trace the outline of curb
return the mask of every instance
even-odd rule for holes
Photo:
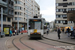
[[[48,38],[43,36],[43,38],[50,40],[59,42],[68,44],[75,45],[74,43],[67,42],[56,40]]]

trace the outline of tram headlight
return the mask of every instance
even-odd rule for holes
[[[39,34],[41,33],[36,33]]]
[[[32,32],[31,34],[33,34]]]

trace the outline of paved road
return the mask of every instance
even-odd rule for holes
[[[56,48],[53,46],[49,44],[46,44],[46,43],[41,42],[43,39],[29,39],[29,37],[27,35],[20,35],[20,36],[14,38],[12,38],[7,41],[6,44],[8,50],[66,50],[62,48]],[[13,41],[13,44],[12,44]],[[40,40],[42,40],[40,41]],[[15,44],[13,45],[13,44]],[[16,45],[14,46],[14,45]],[[14,40],[13,40],[14,39]],[[47,42],[47,41],[46,42]],[[16,47],[15,47],[16,46]]]
[[[1,38],[3,39],[0,38],[1,39],[0,42],[0,50],[64,50],[68,49],[68,46],[70,50],[75,50],[74,46],[75,48],[75,45],[68,44],[55,41],[49,40],[44,38],[40,39],[31,39],[26,35],[28,34],[24,34],[22,35],[21,35],[9,37]],[[43,35],[48,37],[50,35]],[[52,33],[56,34],[54,32]],[[53,36],[55,37],[57,35]],[[61,39],[63,39],[62,37]],[[56,38],[57,40],[57,37]]]

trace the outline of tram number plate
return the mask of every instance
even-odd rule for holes
[[[38,32],[37,31],[37,29],[34,29],[34,33]]]

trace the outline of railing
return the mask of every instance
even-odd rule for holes
[[[0,5],[7,7],[7,3],[2,1],[0,1]]]

